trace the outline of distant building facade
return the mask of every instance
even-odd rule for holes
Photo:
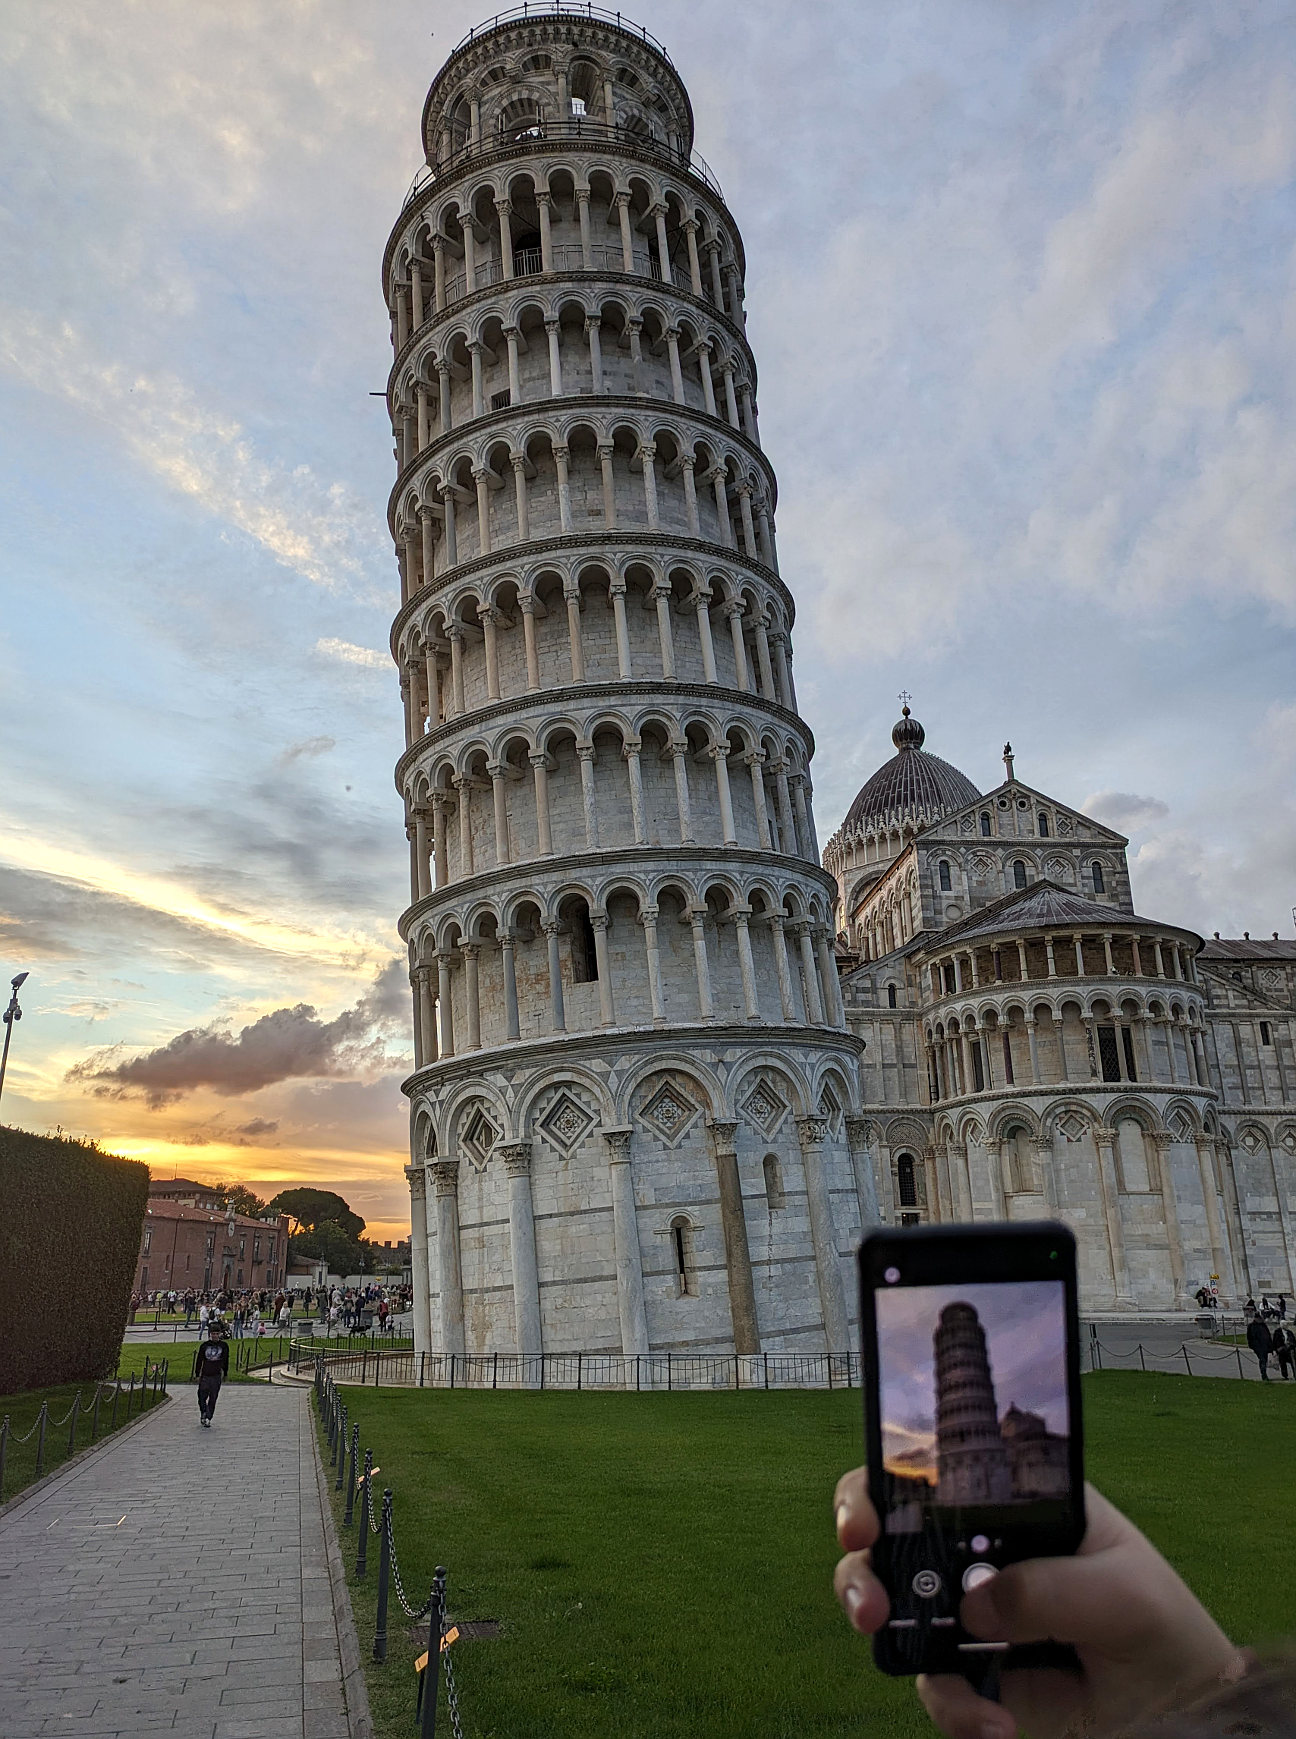
[[[206,1186],[185,1180],[156,1180],[151,1184],[133,1290],[140,1295],[173,1289],[179,1293],[273,1289],[285,1283],[289,1229],[288,1216],[262,1219],[228,1211]]]

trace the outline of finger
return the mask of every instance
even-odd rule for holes
[[[1004,1708],[979,1696],[966,1679],[956,1675],[923,1675],[918,1676],[916,1684],[918,1694],[931,1719],[949,1739],[1015,1739],[1017,1727],[1014,1717]]]
[[[860,1550],[874,1544],[881,1529],[876,1511],[870,1499],[868,1489],[867,1468],[858,1468],[843,1476],[838,1482],[834,1496],[835,1517],[839,1541],[846,1550]]]
[[[852,1552],[839,1561],[834,1574],[834,1590],[853,1628],[863,1634],[872,1634],[886,1622],[890,1610],[889,1595],[870,1568],[867,1552]]]

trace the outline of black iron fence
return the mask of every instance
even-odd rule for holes
[[[404,1591],[396,1548],[394,1525],[394,1494],[390,1485],[384,1488],[379,1506],[374,1503],[374,1479],[381,1470],[375,1463],[373,1447],[360,1448],[360,1424],[349,1420],[348,1407],[322,1353],[314,1361],[314,1399],[325,1435],[329,1470],[334,1470],[333,1490],[344,1495],[343,1529],[356,1529],[357,1546],[353,1573],[357,1582],[367,1578],[370,1536],[379,1538],[373,1660],[381,1665],[388,1659],[390,1601],[392,1593],[410,1625],[428,1620],[428,1648],[415,1661],[417,1692],[415,1715],[421,1739],[435,1739],[442,1668],[453,1739],[462,1739],[457,1683],[450,1650],[461,1631],[447,1620],[445,1567],[437,1566],[427,1599],[415,1608]]]
[[[33,1422],[24,1433],[16,1430],[9,1412],[0,1419],[0,1503],[4,1498],[5,1477],[9,1467],[11,1446],[23,1446],[35,1439],[35,1465],[32,1480],[39,1480],[45,1471],[48,1456],[61,1461],[73,1455],[78,1447],[78,1432],[88,1420],[88,1434],[83,1448],[96,1442],[102,1429],[107,1434],[117,1428],[120,1407],[122,1425],[167,1395],[168,1361],[162,1359],[143,1375],[131,1374],[128,1383],[119,1378],[95,1384],[89,1391],[77,1390],[63,1418],[52,1417],[49,1399],[43,1400]],[[66,1441],[53,1436],[68,1427]]]
[[[858,1388],[860,1380],[860,1359],[857,1353],[825,1354],[766,1353],[747,1355],[663,1353],[634,1356],[608,1353],[489,1354],[437,1354],[364,1348],[357,1352],[343,1352],[305,1342],[294,1342],[287,1361],[290,1369],[311,1368],[321,1357],[334,1384],[472,1389],[677,1390]]]

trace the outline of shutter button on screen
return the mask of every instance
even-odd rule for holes
[[[995,1566],[983,1562],[970,1565],[965,1571],[962,1578],[962,1586],[965,1592],[969,1592],[985,1583],[997,1575],[998,1571]]]
[[[933,1598],[940,1592],[942,1585],[941,1578],[937,1572],[931,1569],[923,1569],[914,1575],[911,1585],[914,1593],[925,1600]]]

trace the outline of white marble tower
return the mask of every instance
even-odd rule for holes
[[[813,742],[796,709],[790,641],[794,605],[776,565],[774,474],[759,445],[755,361],[744,333],[742,240],[713,177],[694,152],[690,99],[662,47],[614,14],[529,8],[472,33],[440,69],[422,112],[426,159],[388,243],[383,269],[395,351],[389,394],[399,470],[389,509],[403,592],[391,639],[405,702],[407,746],[397,768],[411,844],[411,903],[402,920],[414,989],[416,1072],[408,1079],[417,1347],[434,1351],[846,1350],[851,1343],[849,1251],[875,1200],[858,1121],[858,1039],[848,1032],[832,945],[835,882],[819,865],[808,771]]]

